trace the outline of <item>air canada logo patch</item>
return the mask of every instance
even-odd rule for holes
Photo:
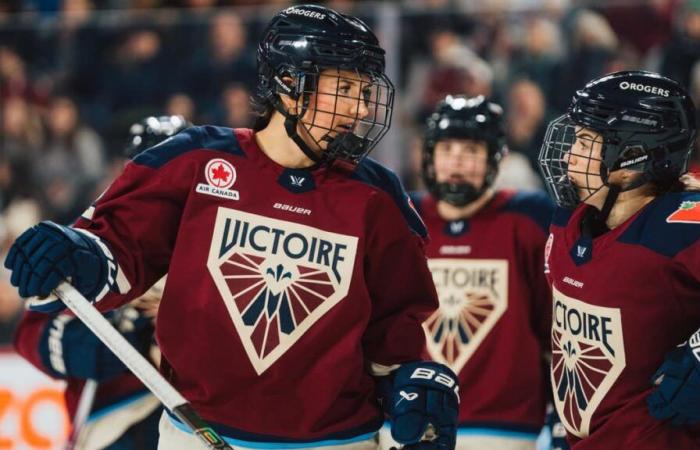
[[[667,217],[666,222],[669,223],[693,223],[700,224],[700,202],[688,201],[683,201],[677,210]]]
[[[433,360],[449,366],[455,373],[459,373],[483,340],[493,328],[508,307],[508,260],[476,260],[437,258],[428,261],[440,302],[440,307],[422,324],[426,333],[428,353]]]
[[[579,438],[584,438],[589,435],[592,416],[623,370],[626,364],[620,309],[594,306],[566,296],[553,287],[553,314],[551,379],[555,404],[561,420],[568,431]]]
[[[263,373],[297,342],[310,328],[347,295],[351,281],[357,246],[357,237],[328,232],[317,228],[220,207],[217,214],[207,266],[222,298],[251,363],[258,374]]]
[[[228,199],[235,200],[239,200],[239,191],[230,189],[236,181],[237,174],[234,166],[226,160],[220,158],[216,158],[209,161],[205,166],[204,173],[207,184],[199,183],[196,188],[196,192]]]

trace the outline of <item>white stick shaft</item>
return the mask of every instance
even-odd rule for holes
[[[183,396],[173,388],[148,360],[137,351],[102,315],[99,311],[70,284],[63,282],[53,291],[66,305],[144,384],[164,405],[171,411],[187,402]]]
[[[91,379],[87,379],[83,387],[75,414],[73,419],[72,430],[65,448],[65,450],[75,450],[81,433],[88,418],[92,408],[96,394],[98,385],[98,381]]]

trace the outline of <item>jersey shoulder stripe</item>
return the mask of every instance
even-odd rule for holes
[[[517,192],[501,207],[501,211],[524,215],[534,222],[545,232],[548,230],[554,213],[554,206],[548,195],[545,192],[540,191],[536,192]]]
[[[357,167],[353,173],[351,178],[369,185],[375,188],[383,191],[390,196],[401,212],[408,225],[411,230],[423,238],[427,238],[427,229],[418,214],[409,201],[409,197],[397,175],[391,170],[385,167],[378,162],[370,158],[365,158]]]
[[[641,245],[655,252],[668,257],[673,257],[685,249],[696,243],[700,238],[700,220],[677,220],[673,219],[688,217],[693,218],[692,212],[687,214],[684,212],[696,208],[700,208],[700,192],[685,191],[662,195],[649,204],[618,238],[619,242],[635,245]]]
[[[570,209],[559,207],[555,207],[552,217],[551,224],[553,226],[564,228],[566,227],[569,221],[575,210],[574,209]]]
[[[408,193],[410,199],[419,215],[423,215],[424,213],[423,208],[423,204],[428,194],[426,192],[418,191],[412,191]]]
[[[232,128],[205,125],[207,126],[195,126],[188,128],[156,145],[143,151],[134,158],[133,163],[156,169],[161,167],[170,161],[189,151],[205,149],[220,151],[245,157]]]

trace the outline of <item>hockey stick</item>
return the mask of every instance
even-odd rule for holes
[[[85,383],[79,399],[78,405],[73,420],[73,425],[71,433],[65,447],[65,450],[75,450],[80,434],[83,430],[93,405],[98,385],[97,381],[89,378]]]
[[[183,396],[169,384],[165,378],[104,318],[100,312],[71,285],[63,281],[53,292],[144,384],[162,403],[169,410],[193,432],[208,448],[218,450],[233,450],[196,412]]]

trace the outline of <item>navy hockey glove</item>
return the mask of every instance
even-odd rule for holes
[[[390,407],[391,433],[394,440],[402,444],[411,444],[409,448],[444,450],[453,450],[456,443],[456,435],[459,407],[457,376],[448,367],[435,362],[421,361],[402,365],[395,373]],[[420,442],[426,440],[431,442]]]
[[[556,410],[550,403],[547,407],[547,412],[545,422],[545,427],[549,431],[550,437],[550,445],[548,448],[552,450],[569,450],[570,448],[566,439],[566,430]]]
[[[79,319],[65,314],[59,314],[50,321],[46,327],[39,343],[39,351],[45,366],[51,369],[56,378],[65,378],[92,379],[100,382],[108,380],[129,370]],[[153,332],[152,321],[132,308],[124,308],[108,313],[106,316],[128,341],[143,354],[146,354],[151,344]]]
[[[647,404],[651,415],[660,420],[666,420],[670,419],[672,424],[679,425],[700,422],[700,330],[697,330],[688,341],[675,349],[667,355],[664,362],[654,375],[651,381],[658,386],[647,399]]]
[[[39,223],[19,236],[11,247],[4,264],[6,268],[12,270],[11,283],[19,289],[20,296],[25,298],[39,297],[27,300],[29,309],[44,312],[55,312],[64,308],[63,303],[54,296],[50,296],[51,290],[58,286],[62,281],[69,280],[74,287],[89,300],[95,301],[102,297],[114,283],[114,276],[110,274],[110,270],[115,271],[116,266],[108,249],[95,238],[85,232],[59,225],[49,221]]]

